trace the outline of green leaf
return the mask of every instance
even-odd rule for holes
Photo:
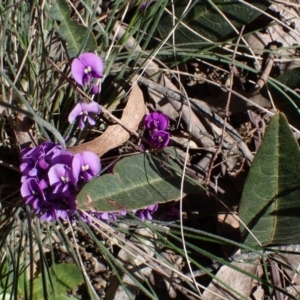
[[[215,42],[223,41],[229,37],[235,31],[220,13],[220,10],[238,30],[241,26],[249,23],[261,14],[260,12],[244,4],[237,0],[217,0],[213,1],[203,0],[194,1],[194,2],[194,4],[182,21],[184,25],[180,24],[177,28],[175,35],[176,44],[185,43],[203,42],[205,40],[200,37],[201,36]],[[162,37],[166,37],[172,30],[173,26],[173,15],[165,13],[159,24],[158,29]],[[189,1],[187,0],[174,0],[175,14],[178,20],[186,8]],[[256,1],[247,1],[252,5],[262,10],[266,9],[270,6],[269,2],[264,0]],[[172,11],[171,4],[168,9]]]
[[[269,86],[272,93],[272,97],[275,104],[276,108],[285,114],[290,124],[300,130],[300,109],[299,111],[300,103],[300,98],[297,94],[292,92],[281,86],[278,86],[274,80],[269,81],[270,85]],[[276,81],[278,81],[293,90],[294,90],[300,87],[300,68],[294,68],[296,69],[289,70],[285,72],[280,76],[276,77]]]
[[[96,41],[94,36],[89,30],[89,29],[79,24],[75,21],[72,21],[69,16],[70,12],[69,6],[65,0],[58,0],[53,2],[53,4],[49,12],[49,16],[54,20],[59,21],[61,24],[58,32],[61,37],[67,41],[67,46],[68,52],[70,57],[75,57],[81,52],[94,52],[97,47]]]
[[[263,142],[254,160],[245,183],[239,210],[241,219],[247,226],[262,245],[277,244],[279,245],[292,244],[300,239],[300,224],[299,220],[300,212],[300,155],[299,148],[285,117],[281,112],[273,117],[266,131]],[[241,226],[242,234],[245,244],[251,246],[259,244],[243,226]]]
[[[112,174],[105,174],[85,185],[78,195],[77,199],[80,208],[88,209],[92,208],[98,211],[106,211],[129,210],[142,208],[158,202],[163,203],[176,199],[180,196],[181,171],[179,166],[170,159],[169,155],[174,155],[173,148],[164,150],[167,152],[157,152],[156,154],[144,153],[124,158],[116,164]],[[184,193],[200,193],[204,189],[197,183],[186,177],[184,187]]]
[[[73,298],[64,298],[66,292],[73,289],[84,282],[83,278],[80,272],[75,264],[69,264],[63,263],[61,264],[55,264],[50,267],[49,272],[51,279],[46,279],[48,286],[48,291],[53,298],[54,295],[53,290],[55,290],[56,299],[75,299]],[[33,295],[36,300],[43,299],[44,297],[43,289],[44,289],[42,277],[40,276],[33,281]]]

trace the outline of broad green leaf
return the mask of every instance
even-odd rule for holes
[[[49,12],[50,17],[54,20],[61,22],[58,32],[61,37],[67,41],[67,46],[68,52],[70,57],[75,57],[81,52],[91,52],[95,51],[97,46],[95,38],[93,34],[85,27],[70,19],[70,10],[66,0],[58,0],[53,2],[53,4]]]
[[[169,158],[170,153],[158,152],[156,154],[144,153],[121,159],[115,166],[112,174],[106,174],[99,177],[86,184],[77,196],[78,206],[80,208],[88,209],[92,208],[98,211],[106,211],[129,210],[142,208],[158,202],[163,203],[172,200],[177,199],[180,195],[181,171],[178,165]],[[198,184],[187,178],[184,185],[184,193],[199,193],[203,192],[203,188]],[[169,149],[164,151],[170,152],[173,150]]]
[[[222,12],[237,29],[249,23],[261,14],[260,12],[244,4],[237,0],[216,0],[212,1],[208,0],[199,0],[197,1],[193,1],[192,7],[182,21],[183,24],[180,24],[175,32],[175,38],[176,44],[185,43],[203,42],[205,40],[200,37],[201,36],[215,42],[223,41],[229,37],[234,31],[234,30],[227,20],[219,13]],[[158,30],[163,37],[165,37],[172,31],[173,25],[172,15],[165,13],[160,22]],[[189,1],[187,0],[173,0],[175,11],[175,15],[178,20],[186,8]],[[262,10],[267,9],[271,4],[265,0],[246,1]],[[170,12],[172,10],[171,3],[168,7]]]
[[[294,126],[298,129],[300,129],[300,96],[292,92],[281,86],[279,86],[274,82],[269,80],[270,85],[269,86],[272,93],[272,97],[276,107],[279,110],[285,114],[290,124]],[[294,90],[300,87],[300,68],[294,68],[296,69],[289,70],[285,72],[280,76],[276,77],[276,81],[278,81],[293,90]]]
[[[279,244],[277,245],[292,244],[297,242],[300,238],[300,152],[296,141],[284,115],[280,113],[273,117],[267,129],[261,146],[254,160],[245,183],[239,210],[241,219],[247,226],[262,245]],[[244,243],[249,246],[258,245],[257,241],[248,232],[245,227],[241,226]]]
[[[59,297],[65,296],[66,292],[75,288],[79,285],[83,283],[83,278],[80,272],[75,264],[69,264],[63,263],[61,264],[55,264],[50,267],[49,273],[52,279],[46,278],[46,282],[48,283],[48,287],[47,287],[49,294],[50,292],[53,298],[53,290],[55,290],[56,299],[65,299]],[[43,288],[43,281],[41,276],[33,280],[33,294],[35,300],[44,299]],[[53,286],[50,286],[52,282]],[[69,298],[70,300],[75,298]],[[51,297],[48,298],[51,299]]]

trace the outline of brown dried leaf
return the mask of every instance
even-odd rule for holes
[[[93,140],[67,149],[74,153],[78,153],[84,151],[90,151],[95,153],[101,157],[104,154],[110,150],[117,147],[121,145],[129,139],[130,135],[123,127],[118,124],[108,127],[104,133],[100,136]],[[137,84],[135,84],[132,89],[128,99],[127,104],[122,114],[121,123],[125,125],[129,129],[133,131],[137,130],[140,123],[145,114],[145,108],[143,94],[141,90]]]
[[[240,293],[242,295],[246,297],[250,296],[253,279],[248,275],[242,273],[234,269],[229,266],[224,266],[217,272],[216,276],[220,281],[225,283],[233,289]],[[225,299],[243,299],[235,293],[231,291],[216,280],[214,278],[213,280],[203,294],[203,299],[207,300],[220,298]],[[234,262],[231,264],[247,272],[252,274],[256,274],[257,269],[259,265],[259,261],[257,260],[250,263],[242,263]]]

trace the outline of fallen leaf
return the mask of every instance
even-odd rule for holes
[[[244,296],[245,297],[249,297],[250,295],[253,279],[248,275],[242,273],[234,269],[229,266],[224,266],[217,272],[216,277],[221,282],[219,282],[215,279],[211,282],[205,291],[202,295],[204,300],[213,300],[218,299],[217,295],[222,299],[241,299],[243,298],[233,291],[235,291]],[[259,265],[259,261],[257,260],[250,263],[243,263],[233,262],[232,264],[237,267],[244,271],[252,274],[256,274],[256,271]],[[223,282],[230,286],[231,290],[230,290],[220,283]]]
[[[91,141],[69,148],[67,149],[74,153],[78,153],[84,151],[90,151],[95,153],[101,157],[104,154],[110,150],[115,148],[121,145],[125,142],[130,138],[130,133],[124,129],[121,125],[117,124],[108,127],[104,133],[100,136]],[[145,106],[144,101],[143,94],[141,90],[136,82],[136,77],[133,81],[134,84],[129,96],[126,106],[124,110],[120,121],[130,130],[135,131],[138,129],[139,125],[145,114]]]

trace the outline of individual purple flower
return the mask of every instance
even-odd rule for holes
[[[85,182],[87,182],[96,176],[99,175],[101,168],[100,158],[95,153],[87,151],[85,151],[75,155],[72,162],[72,169],[76,178],[80,178]]]
[[[140,209],[136,211],[132,211],[142,220],[140,221],[144,221],[146,219],[152,220],[152,214],[157,211],[158,207],[158,203],[151,205],[143,209]]]
[[[152,112],[145,117],[144,123],[146,128],[151,131],[157,131],[161,130],[163,131],[167,129],[169,121],[167,116],[165,114],[158,112]]]
[[[76,58],[72,61],[71,68],[71,72],[73,76],[73,77],[78,84],[82,86],[86,85],[90,85],[91,80],[94,78],[98,79],[103,77],[104,64],[103,63],[102,59],[95,54],[93,53],[83,53],[77,58]]]
[[[52,198],[55,197],[67,197],[71,196],[72,188],[75,187],[78,180],[78,178],[75,178],[73,171],[67,165],[61,164],[56,164],[50,168],[48,173],[49,181],[50,186],[53,187],[52,194],[53,192]]]
[[[89,113],[99,114],[100,113],[100,109],[99,105],[95,102],[85,103],[87,102],[79,102],[70,113],[68,119],[69,123],[73,123],[76,118],[78,117],[79,121],[79,127],[81,130],[85,127],[85,123],[87,120],[90,125],[95,125],[95,123],[94,119],[89,116]]]
[[[155,131],[151,136],[151,140],[150,140],[152,145],[157,149],[166,147],[168,144],[170,139],[170,135],[168,132],[160,130],[161,131]]]
[[[41,205],[41,203],[45,202],[45,196],[43,191],[40,187],[36,179],[32,178],[29,178],[25,181],[24,181],[21,187],[21,194],[24,199],[25,199],[25,203],[28,205],[32,205],[34,209]]]
[[[38,173],[45,172],[49,170],[52,157],[57,153],[61,153],[62,149],[61,145],[56,145],[53,143],[47,141],[33,149],[29,148],[25,148],[20,151],[22,162],[20,166],[20,169],[23,175],[21,182],[23,182],[29,177],[39,177]]]

